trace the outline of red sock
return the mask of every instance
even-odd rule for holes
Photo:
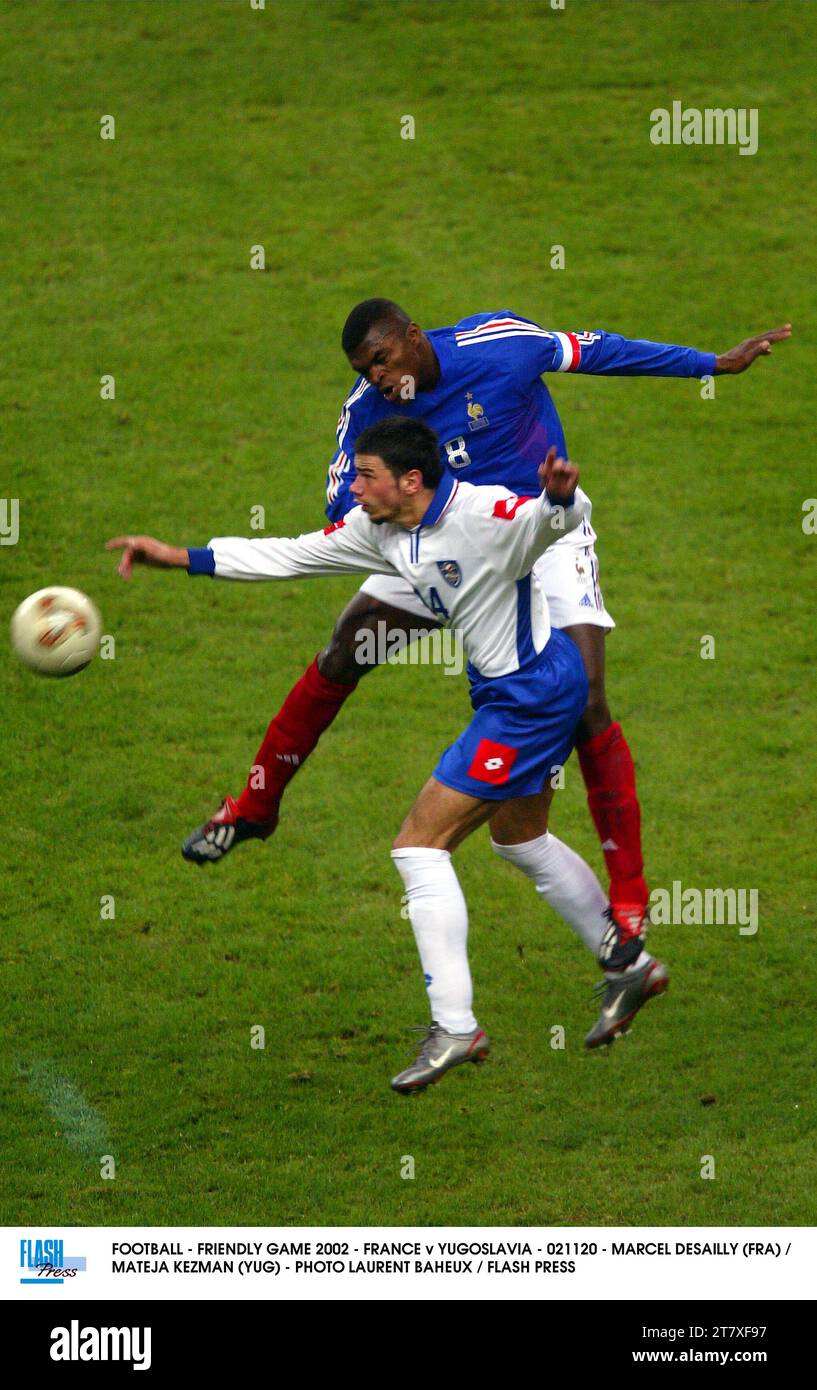
[[[587,791],[589,808],[601,841],[610,880],[610,902],[624,920],[637,915],[639,922],[648,905],[648,889],[644,878],[640,831],[640,809],[636,792],[634,765],[628,745],[618,722],[613,722],[606,730],[581,744],[577,751]]]
[[[287,784],[314,748],[323,732],[334,720],[348,696],[356,689],[356,684],[343,684],[326,679],[319,672],[316,659],[289,693],[283,705],[271,722],[258,752],[246,786],[237,801],[238,814],[247,820],[264,821],[276,819],[279,801]]]

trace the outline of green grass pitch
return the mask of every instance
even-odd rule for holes
[[[315,1],[164,0],[16,3],[3,3],[2,488],[21,503],[19,543],[0,548],[2,621],[28,592],[52,582],[78,585],[97,601],[117,652],[68,682],[41,681],[10,658],[2,666],[5,798],[2,901],[2,1220],[38,1224],[807,1224],[815,1220],[814,536],[803,529],[803,502],[816,494],[812,429],[815,301],[812,71],[817,15],[813,4],[711,0],[510,0]],[[578,943],[477,833],[456,856],[469,907],[477,1012],[496,1044],[487,1067],[460,1069],[422,1097],[398,1098],[387,1087],[427,1006],[389,841],[441,750],[468,720],[467,686],[431,668],[383,670],[369,677],[291,788],[278,835],[203,873],[181,861],[179,842],[245,774],[270,715],[322,643],[355,580],[228,587],[143,570],[123,586],[102,546],[108,535],[140,529],[183,545],[248,530],[252,506],[265,506],[267,534],[292,534],[321,525],[323,478],[349,376],[338,333],[351,304],[374,293],[396,297],[428,328],[506,305],[558,329],[602,328],[717,350],[790,318],[797,337],[706,401],[696,382],[550,379],[594,509],[604,592],[619,627],[608,643],[609,700],[636,754],[650,884],[759,889],[760,931],[751,938],[726,925],[655,927],[650,945],[672,968],[673,988],[604,1056],[583,1053],[595,967]],[[758,108],[760,148],[653,146],[649,113],[678,99],[690,106]],[[553,813],[553,830],[604,870],[574,763]],[[114,1155],[116,1178],[100,1177],[101,1154]],[[115,400],[99,398],[104,374],[115,376]],[[100,139],[102,116],[115,117],[115,140]],[[255,245],[265,247],[266,270],[249,268]],[[565,269],[551,269],[551,247],[564,246]],[[414,1156],[415,1180],[401,1178],[402,1156]]]

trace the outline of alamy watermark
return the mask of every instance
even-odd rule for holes
[[[737,925],[741,936],[752,936],[757,933],[759,922],[758,906],[759,894],[757,888],[707,888],[703,890],[694,887],[684,888],[680,881],[674,880],[671,889],[654,889],[650,896],[649,914],[652,925]]]
[[[0,545],[16,545],[19,539],[19,498],[0,498]]]
[[[461,631],[455,628],[419,629],[390,629],[386,620],[377,621],[376,630],[360,629],[356,632],[355,661],[360,665],[369,666],[389,664],[414,665],[442,665],[445,675],[460,675],[466,663]]]
[[[656,108],[650,113],[650,140],[653,144],[694,145],[739,145],[739,155],[754,155],[758,148],[758,108],[685,108],[679,99],[672,102],[672,109]]]

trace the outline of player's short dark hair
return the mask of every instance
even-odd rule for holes
[[[443,476],[444,468],[440,455],[438,438],[433,430],[423,421],[402,416],[392,416],[369,426],[358,435],[355,441],[355,455],[369,454],[381,458],[396,479],[414,469],[420,469],[425,487],[436,487]]]
[[[355,352],[374,326],[387,325],[397,328],[407,328],[411,320],[404,310],[393,301],[383,298],[370,298],[356,305],[348,316],[342,332],[341,342],[344,353],[348,356]]]

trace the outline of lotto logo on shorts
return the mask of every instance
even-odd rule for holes
[[[506,783],[519,750],[483,738],[478,746],[472,763],[467,774],[474,779],[495,785]]]

